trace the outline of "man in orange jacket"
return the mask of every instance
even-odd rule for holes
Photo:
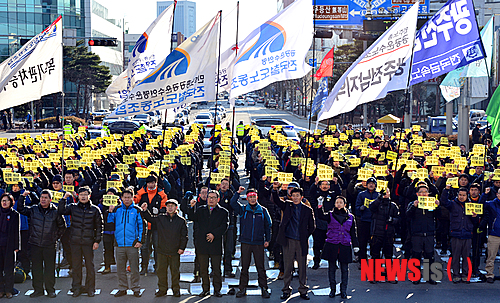
[[[149,211],[152,215],[156,216],[161,208],[166,206],[166,202],[168,198],[164,191],[157,188],[157,176],[151,175],[146,178],[146,187],[141,188],[134,197],[134,202],[139,205],[146,203]],[[143,275],[147,273],[151,248],[152,244],[154,248],[154,256],[155,264],[154,266],[156,270],[157,251],[156,250],[158,243],[158,238],[157,227],[155,223],[148,223],[148,229],[145,242],[141,249],[141,255],[142,259],[141,266],[141,270],[140,274]]]

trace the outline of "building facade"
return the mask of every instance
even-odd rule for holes
[[[174,20],[174,28],[173,32],[179,32],[186,37],[189,37],[196,32],[196,3],[191,1],[177,1],[177,3]],[[158,16],[175,1],[157,1],[157,16]]]

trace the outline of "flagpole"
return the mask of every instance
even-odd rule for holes
[[[219,90],[219,86],[217,83],[216,88],[216,99],[215,110],[214,131],[213,138],[212,142],[211,157],[209,161],[210,165],[209,180],[211,177],[214,163],[213,159],[215,150],[215,136],[217,121],[217,111],[218,103],[219,95],[218,97]],[[219,37],[218,54],[217,73],[217,77],[219,77],[220,73],[220,63],[221,47],[221,43],[222,21],[222,9],[221,11],[220,9],[218,19],[219,17]]]
[[[235,138],[234,134],[235,130],[235,104],[233,104],[232,117],[232,124],[231,129],[232,133],[231,138],[231,159],[232,157],[232,152],[233,148],[235,145]],[[239,0],[237,3],[237,9],[236,36],[235,53],[235,57],[237,57],[238,51],[238,41],[239,21]],[[232,180],[231,176],[232,172],[230,166],[230,187],[232,184],[231,180]]]
[[[61,124],[63,132],[63,136],[62,153],[61,165],[62,169],[62,175],[64,179],[64,159],[65,139],[65,134],[64,127],[65,123],[64,114],[65,96],[64,89],[64,73],[63,76],[61,80],[62,82],[61,102],[62,108],[61,107],[62,118],[62,122]],[[64,47],[64,43],[62,42],[61,41],[61,45],[62,49]],[[60,67],[62,68],[64,72],[64,66]],[[79,93],[78,91],[77,94]]]
[[[164,155],[166,154],[165,147],[165,139],[166,127],[167,113],[168,109],[165,109],[164,122],[162,126],[162,134],[163,138],[162,139],[161,150],[160,154],[162,157],[160,160],[159,173],[159,177],[163,178],[162,167],[162,166],[164,159]],[[171,35],[170,40],[171,38],[170,53],[172,53],[173,49],[173,43],[172,36],[174,32],[175,11],[176,9],[177,0],[174,0],[174,6],[172,14],[172,18]]]
[[[313,52],[312,56],[311,85],[311,99],[309,103],[311,103],[313,99],[313,94],[314,76],[315,54],[315,29],[316,31],[315,24],[315,13],[314,9],[316,5],[316,0],[314,0],[313,9]],[[309,108],[309,112],[308,131],[306,135],[306,143],[305,145],[307,149],[305,168],[305,175],[304,180],[306,179],[307,175],[308,162],[310,155],[310,151],[311,147],[309,144],[309,138],[310,138],[312,114],[311,108]],[[306,111],[307,109],[307,104],[306,106]]]

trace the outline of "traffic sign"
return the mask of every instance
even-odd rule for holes
[[[367,11],[366,7],[368,4],[368,0],[312,0],[315,5],[314,11],[315,13],[316,25],[362,25]],[[378,15],[401,14],[408,10],[417,0],[371,0],[371,13],[374,18]],[[424,3],[421,3],[419,9],[419,13],[424,14],[429,13],[429,0],[425,0]]]

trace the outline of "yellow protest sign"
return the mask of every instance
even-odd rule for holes
[[[421,126],[419,125],[412,125],[412,131],[415,132],[419,132],[421,130]]]
[[[119,191],[121,191],[121,189],[119,188],[123,187],[123,183],[120,181],[107,181],[107,190],[112,187],[114,187]]]
[[[224,179],[225,176],[221,173],[216,173],[212,172],[210,176],[210,184],[217,185],[221,183],[222,179]]]
[[[361,181],[367,181],[368,179],[368,178],[372,177],[374,171],[362,168],[358,171],[358,180]]]
[[[434,210],[437,206],[435,202],[437,202],[436,201],[435,197],[429,197],[419,196],[418,199],[418,208],[426,210]]]
[[[131,164],[135,162],[135,156],[133,155],[123,155],[123,162],[126,164]]]
[[[348,162],[349,162],[350,165],[348,166],[353,167],[359,167],[361,163],[361,159],[359,158],[349,158]]]
[[[187,166],[191,165],[191,157],[181,157],[181,162],[183,165],[187,165]]]
[[[444,145],[448,145],[449,144],[448,137],[441,137],[440,140],[440,144]]]
[[[66,161],[67,169],[72,170],[78,170],[78,169],[80,166],[80,161],[78,160],[68,160]]]
[[[427,155],[425,164],[428,166],[440,165],[439,164],[439,158],[436,156],[430,155],[432,156],[428,156]]]
[[[479,203],[465,203],[465,214],[468,215],[473,215],[473,212],[480,215],[483,214],[483,204]]]
[[[21,183],[21,177],[20,173],[8,172],[4,172],[4,182],[8,184],[18,184],[20,181]]]
[[[377,186],[376,190],[377,192],[381,192],[383,190],[387,190],[388,186],[388,181],[381,180],[377,180]]]
[[[320,182],[321,181],[330,181],[333,179],[334,173],[332,168],[327,166],[328,167],[323,167],[319,168],[318,166],[317,174]]]
[[[374,173],[375,177],[381,176],[385,176],[387,175],[386,170],[387,172],[387,165],[378,165],[374,166]]]
[[[445,167],[441,166],[434,166],[433,165],[432,170],[434,174],[434,175],[441,176],[444,171],[445,173]]]
[[[302,163],[303,159],[304,160],[306,159],[299,157],[292,157],[291,159],[290,157],[291,165],[293,166],[297,166]]]
[[[58,203],[60,199],[62,199],[64,195],[64,193],[63,192],[55,191],[51,190],[52,200],[53,202]]]
[[[391,160],[395,160],[397,158],[397,154],[396,152],[388,151],[386,153],[386,159]]]
[[[446,163],[445,166],[445,171],[448,173],[456,174],[457,172],[457,165],[452,163]]]
[[[116,205],[114,206],[118,205],[118,196],[112,195],[103,195],[103,203],[102,201],[103,206],[107,206]]]
[[[364,202],[364,206],[368,208],[370,203],[374,201],[374,198],[373,200],[367,199],[369,198],[365,198]]]
[[[480,167],[484,166],[484,156],[477,156],[475,155],[470,157],[471,161],[471,167],[476,167],[480,166]]]
[[[124,173],[128,173],[129,166],[127,165],[129,164],[116,164],[117,171],[120,172]]]
[[[74,186],[70,185],[63,185],[63,190],[69,192],[74,192]]]
[[[446,185],[451,185],[453,189],[454,188],[459,188],[458,179],[458,177],[454,177],[452,178],[448,178],[446,181]]]
[[[288,184],[292,182],[293,178],[293,173],[278,172],[278,182],[282,183],[283,184]]]

